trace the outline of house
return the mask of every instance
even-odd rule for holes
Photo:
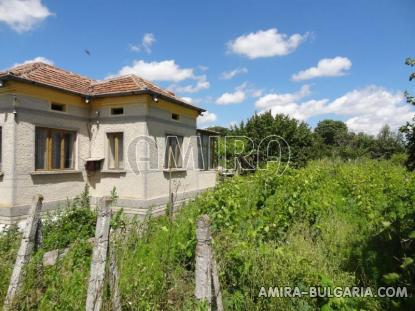
[[[114,186],[118,194],[117,207],[122,207],[126,213],[145,214],[151,207],[153,212],[162,211],[173,192],[175,202],[181,202],[215,185],[216,175],[212,149],[214,140],[211,132],[196,130],[196,119],[204,110],[188,103],[169,91],[163,89],[135,75],[122,76],[98,81],[40,62],[17,66],[0,74],[0,223],[13,223],[24,219],[28,213],[32,197],[36,194],[43,194],[45,210],[53,209],[80,194],[87,183],[90,187],[93,204],[100,197],[109,195]]]

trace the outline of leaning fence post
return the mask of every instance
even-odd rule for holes
[[[111,215],[111,208],[110,204],[111,200],[104,197],[99,199],[98,204],[98,213],[95,238],[95,245],[93,250],[88,287],[86,305],[86,311],[100,311],[102,304],[102,296],[104,285],[105,273],[105,269],[107,257],[109,240],[109,234]]]
[[[40,215],[42,207],[43,197],[42,195],[35,195],[32,201],[31,211],[29,216],[26,221],[26,225],[23,234],[20,247],[18,251],[16,260],[11,277],[7,294],[4,304],[4,310],[9,310],[18,291],[23,281],[24,277],[24,267],[29,261],[34,249],[36,241],[36,236],[40,237],[39,236],[38,227],[40,220]]]
[[[196,247],[196,251],[195,258],[196,256],[195,269],[195,295],[196,299],[202,300],[206,300],[209,306],[209,310],[210,310],[212,294],[211,271],[211,251],[210,220],[207,215],[202,215],[197,221],[196,236],[197,242]]]

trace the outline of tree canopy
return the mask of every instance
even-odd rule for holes
[[[401,132],[404,134],[406,142],[406,146],[408,154],[408,158],[406,162],[407,167],[411,170],[415,170],[415,115],[411,123],[409,122],[405,125],[401,127]],[[406,90],[405,95],[408,104],[415,105],[415,97]],[[404,64],[411,66],[411,67],[415,66],[415,58],[407,58]],[[409,80],[412,81],[415,77],[415,72],[412,72],[409,77]]]

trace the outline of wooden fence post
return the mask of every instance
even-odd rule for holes
[[[195,269],[195,297],[200,300],[204,300],[208,301],[209,311],[211,306],[212,291],[211,274],[211,247],[210,224],[210,218],[206,215],[202,215],[197,221],[196,236],[197,242],[196,247],[196,251],[195,258],[196,256]]]
[[[18,251],[16,261],[13,270],[4,304],[4,311],[9,310],[17,293],[19,290],[24,278],[24,267],[29,261],[35,247],[36,241],[41,235],[38,229],[40,221],[40,215],[42,207],[43,197],[42,195],[35,195],[32,201],[30,214],[27,219],[25,228],[23,234],[20,247]]]
[[[104,197],[99,199],[98,204],[98,213],[95,238],[95,245],[93,250],[88,287],[86,306],[86,311],[100,311],[102,304],[102,295],[104,286],[105,272],[109,241],[109,235],[111,216],[111,199]]]

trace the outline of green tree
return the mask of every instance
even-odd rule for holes
[[[372,158],[372,149],[375,143],[375,138],[371,135],[361,132],[358,133],[350,132],[347,138],[347,142],[337,148],[336,155],[346,160],[352,159],[365,158],[363,157]]]
[[[415,115],[412,123],[406,122],[408,123],[399,130],[404,134],[406,142],[406,146],[408,154],[408,158],[406,164],[409,170],[415,170]],[[408,104],[415,105],[415,97],[406,91],[405,96]],[[411,66],[411,67],[415,66],[415,58],[407,58],[404,64]],[[409,77],[409,80],[412,81],[415,77],[415,72],[412,72]]]
[[[340,121],[331,120],[327,119],[319,122],[316,127],[314,131],[317,135],[321,137],[326,145],[333,146],[337,146],[344,142],[347,139],[348,131],[347,125],[344,122]]]
[[[258,151],[258,158],[257,154],[250,156],[253,166],[260,165],[270,159],[270,156],[277,157],[283,162],[290,160],[291,164],[296,167],[304,166],[313,156],[312,152],[313,148],[313,140],[312,133],[307,123],[295,119],[283,114],[278,114],[274,116],[269,112],[259,114],[255,114],[245,122],[243,122],[238,126],[233,127],[228,135],[242,136],[246,136],[249,140],[253,142],[253,148]]]
[[[392,132],[389,126],[385,125],[380,131],[377,136],[376,140],[372,148],[372,158],[379,158],[390,159],[394,153],[395,154],[404,152],[404,146],[403,139],[401,134]]]

